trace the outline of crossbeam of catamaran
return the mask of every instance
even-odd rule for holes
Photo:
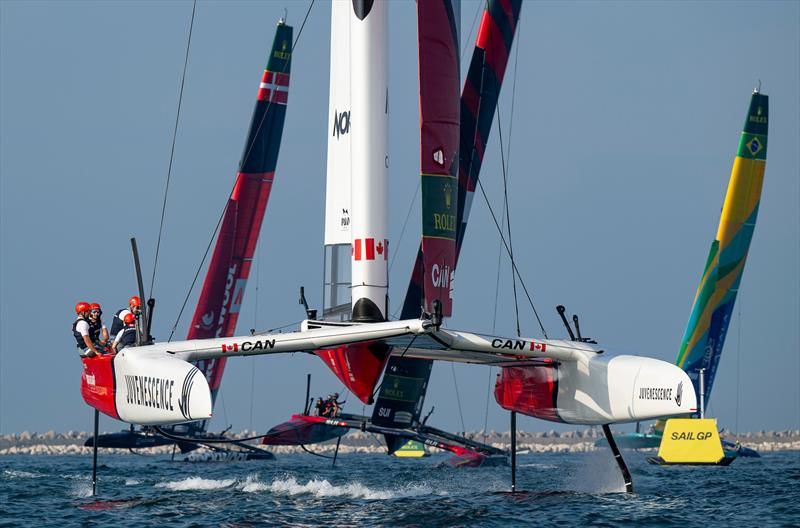
[[[507,366],[559,366],[560,378],[549,397],[552,405],[537,409],[542,413],[557,412],[561,420],[570,423],[598,425],[614,422],[627,422],[694,413],[697,406],[690,380],[684,371],[673,364],[646,357],[609,354],[589,343],[555,340],[541,340],[486,336],[460,331],[437,329],[430,319],[410,319],[380,323],[326,324],[316,321],[303,321],[300,331],[234,337],[168,342],[126,349],[114,356],[83,359],[82,391],[86,402],[113,418],[140,425],[161,425],[208,419],[211,415],[211,392],[205,379],[190,361],[216,358],[302,352],[355,344],[384,347],[394,355],[439,360]]]

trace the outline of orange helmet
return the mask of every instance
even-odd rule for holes
[[[80,314],[91,310],[91,307],[89,303],[83,302],[78,302],[75,307],[76,314]]]
[[[96,310],[101,311],[101,305],[98,303],[91,303],[90,306],[91,310]]]
[[[132,296],[129,301],[129,305],[132,306],[141,307],[141,301],[139,297],[137,296]]]
[[[134,314],[130,313],[126,314],[123,320],[126,326],[127,325],[133,325],[135,322],[136,318]]]

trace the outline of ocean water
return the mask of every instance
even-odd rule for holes
[[[184,462],[162,457],[100,454],[97,497],[91,497],[91,457],[70,456],[0,456],[0,526],[349,526],[576,526],[800,526],[800,451],[767,454],[760,459],[737,459],[730,467],[661,467],[648,465],[642,453],[624,452],[634,478],[635,494],[624,494],[621,478],[608,450],[582,454],[534,454],[518,456],[518,488],[526,492],[509,496],[509,467],[463,468],[443,467],[444,454],[420,459],[398,459],[383,455],[342,455],[333,468],[330,460],[304,455],[284,455],[271,462]]]

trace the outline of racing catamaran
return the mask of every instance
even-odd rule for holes
[[[695,297],[691,312],[676,361],[693,382],[696,398],[702,400],[700,408],[707,409],[713,382],[715,378],[756,223],[766,164],[768,128],[768,96],[756,89],[752,95],[731,173],[717,232],[712,244]],[[628,433],[619,437],[619,446],[634,448],[654,448],[660,446],[665,423],[659,420],[650,433]],[[759,456],[757,452],[723,439],[726,456]],[[703,393],[699,392],[701,384],[705,387]],[[699,382],[702,374],[704,383]]]
[[[450,298],[450,280],[465,234],[472,194],[475,190],[521,8],[521,0],[506,2],[490,0],[484,8],[466,81],[460,97],[460,109],[453,106],[453,92],[459,66],[457,32],[452,26],[454,17],[448,15],[450,4],[435,2],[417,3],[420,71],[421,152],[431,152],[422,159],[423,217],[435,221],[426,223],[400,317],[411,318],[424,311],[423,295],[426,285],[425,299]],[[421,422],[421,414],[433,364],[432,360],[393,356],[387,362],[371,417],[352,415],[332,425],[314,416],[294,415],[267,434],[264,443],[277,444],[284,440],[293,444],[320,442],[340,436],[339,426],[383,432],[390,455],[396,452],[413,436],[439,443],[470,447],[471,465],[502,452],[490,446],[433,428]],[[349,261],[341,258],[350,248],[349,216],[342,211],[349,211],[350,157],[350,113],[341,109],[350,107],[348,62],[335,59],[349,55],[349,8],[345,3],[333,2],[331,22],[331,65],[331,78],[325,230],[325,277],[323,305],[323,320],[346,320],[350,316]],[[451,153],[458,140],[458,161],[445,170],[437,162],[439,144],[448,144]],[[436,254],[450,256],[455,242],[454,261],[425,262],[425,255]],[[449,213],[454,198],[467,205]],[[436,230],[436,217],[441,225],[459,228]],[[345,356],[347,364],[359,360]],[[278,431],[286,431],[286,435],[272,435]],[[338,364],[335,373],[345,372]],[[453,126],[459,120],[458,130]]]
[[[378,376],[390,356],[502,366],[503,378],[496,395],[502,406],[528,415],[571,424],[602,425],[608,438],[612,439],[608,424],[691,414],[697,410],[697,400],[688,375],[676,365],[648,357],[610,354],[605,348],[582,340],[572,341],[495,336],[442,328],[449,301],[440,297],[452,287],[450,271],[441,267],[454,259],[455,244],[427,245],[423,242],[423,262],[433,272],[438,263],[440,283],[430,290],[423,287],[425,311],[419,317],[388,321],[388,292],[386,208],[388,91],[386,85],[387,5],[383,2],[354,0],[349,11],[351,86],[351,151],[358,154],[350,159],[351,316],[349,321],[304,320],[298,331],[200,339],[152,344],[126,349],[115,355],[83,359],[82,392],[85,401],[100,412],[128,423],[159,426],[210,419],[213,393],[207,379],[193,362],[243,356],[305,351],[320,354],[359,398],[369,400]],[[442,141],[434,150],[421,152],[422,160],[429,159],[444,172],[430,172],[448,182],[458,158],[458,142]],[[423,207],[423,214],[442,214],[442,207],[450,211],[448,216],[469,205],[452,200],[444,185],[431,184],[424,201],[429,197],[432,207]],[[423,231],[423,235],[436,236],[437,230],[455,231],[455,223],[428,218],[434,231]],[[629,492],[633,485],[618,451],[614,449]],[[456,12],[442,1],[442,13]],[[452,97],[458,97],[457,77]],[[423,164],[423,179],[428,174]]]
[[[266,67],[262,75],[247,137],[233,189],[227,200],[209,267],[187,336],[189,340],[216,337],[228,337],[234,334],[237,321],[275,174],[286,112],[291,64],[292,28],[281,19],[278,23]],[[176,442],[149,429],[140,431],[132,430],[98,435],[98,447],[104,447],[133,449],[172,444]],[[186,439],[176,443],[183,453],[195,449],[204,441],[219,440],[221,435],[207,433],[208,419],[171,427],[169,431]],[[218,394],[227,358],[222,357],[194,362],[209,384],[212,406]],[[272,454],[243,443],[236,443],[240,452],[228,454],[250,458],[272,458]],[[88,438],[85,445],[92,446],[95,438]],[[221,448],[205,443],[219,454]]]

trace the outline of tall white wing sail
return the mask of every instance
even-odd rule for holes
[[[351,5],[350,29],[351,87],[352,126],[350,134],[352,157],[351,187],[352,295],[353,321],[381,321],[386,319],[388,308],[388,280],[387,179],[388,169],[387,136],[388,110],[387,62],[388,23],[386,2],[369,0],[352,0]]]
[[[350,256],[351,236],[350,216],[351,190],[351,101],[350,34],[351,0],[334,0],[331,4],[331,37],[328,139],[325,224],[325,269],[323,295],[323,319],[348,320],[351,313],[350,280],[351,276]]]

